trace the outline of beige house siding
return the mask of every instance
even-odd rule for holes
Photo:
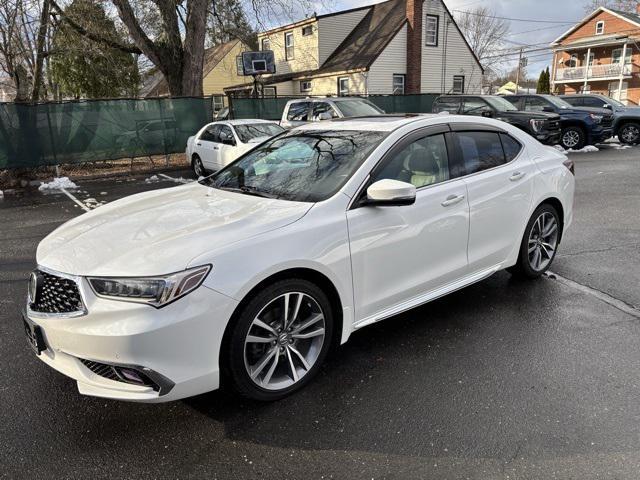
[[[258,41],[261,48],[263,38],[268,38],[270,42],[270,48],[274,51],[274,55],[276,67],[276,74],[281,74],[309,70],[314,70],[319,68],[318,55],[318,22],[311,18],[308,22],[301,22],[287,29],[280,29],[274,32],[258,34]],[[294,59],[286,60],[285,49],[285,33],[292,32],[294,40]],[[312,26],[312,34],[304,36],[302,34],[302,29],[306,26]]]
[[[319,64],[322,65],[326,60],[359,23],[370,10],[366,8],[360,10],[323,17],[318,20],[319,47],[318,56]]]
[[[242,42],[238,42],[217,65],[203,78],[203,89],[204,95],[224,95],[224,88],[232,85],[236,85],[247,81],[247,77],[237,74],[236,61],[236,57],[241,55],[242,51],[249,49]]]
[[[393,74],[406,74],[406,52],[407,28],[405,24],[380,55],[373,63],[370,68],[368,76],[368,94],[390,94],[393,90]]]
[[[452,91],[454,75],[465,75],[465,93],[481,93],[482,77],[482,70],[461,34],[453,23],[441,0],[436,2],[430,1],[423,2],[423,15],[435,15],[439,16],[438,43],[436,47],[426,45],[425,27],[426,23],[423,17],[422,65],[421,88],[422,93],[439,92],[446,93]]]

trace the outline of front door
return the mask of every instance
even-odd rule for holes
[[[369,184],[382,179],[393,179],[413,183],[417,189],[416,201],[413,205],[392,207],[354,206],[347,214],[352,263],[356,322],[371,319],[396,306],[415,301],[425,294],[465,276],[467,269],[467,245],[469,214],[464,180],[453,178],[448,152],[446,134],[447,127],[437,127],[416,132],[396,145],[372,173]]]
[[[520,244],[532,198],[534,177],[537,171],[535,166],[522,150],[520,143],[507,134],[496,131],[479,130],[473,131],[474,127],[454,126],[454,130],[460,128],[453,135],[455,148],[463,162],[470,210],[470,223],[468,252],[469,270],[471,274],[502,265]]]
[[[237,143],[231,127],[228,125],[220,125],[219,138],[217,161],[216,170],[223,168],[234,160],[235,160],[235,154],[237,151],[236,147]]]

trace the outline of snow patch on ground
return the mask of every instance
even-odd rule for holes
[[[43,183],[38,187],[39,191],[44,191],[66,189],[75,189],[79,187],[67,177],[55,177],[52,181],[47,183]]]
[[[562,146],[558,145],[554,145],[555,148],[562,153],[585,153],[596,152],[600,150],[597,147],[592,145],[588,145],[578,150],[571,149],[565,150]]]
[[[145,181],[146,184],[156,183],[162,180],[156,175],[153,175],[153,176],[146,178]]]

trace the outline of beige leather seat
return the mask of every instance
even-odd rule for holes
[[[410,173],[410,182],[417,188],[443,181],[440,177],[440,168],[436,159],[427,149],[420,149],[411,153],[405,162],[405,169]]]

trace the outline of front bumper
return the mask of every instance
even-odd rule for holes
[[[237,301],[204,286],[198,288],[183,298],[160,309],[137,303],[108,300],[96,297],[84,279],[80,286],[88,312],[86,315],[70,318],[58,316],[43,316],[32,312],[28,312],[28,322],[39,327],[47,347],[38,357],[50,366],[76,380],[80,393],[99,397],[140,402],[165,402],[203,393],[219,388],[219,360],[221,341],[229,319],[237,305]],[[125,383],[96,374],[89,366],[91,362],[119,366],[132,366],[148,373],[158,388]]]
[[[610,127],[605,128],[593,129],[590,136],[590,144],[599,143],[613,136],[613,129]]]
[[[560,142],[561,134],[561,130],[555,131],[542,131],[538,133],[534,134],[535,138],[542,143],[546,145],[555,145]]]

